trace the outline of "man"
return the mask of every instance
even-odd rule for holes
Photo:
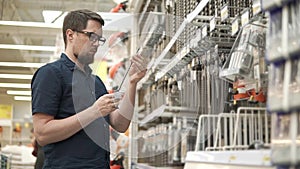
[[[146,71],[142,56],[137,55],[132,58],[132,66],[129,71],[129,85],[121,102],[114,94],[108,94],[106,89],[103,83],[98,76],[93,75],[89,66],[94,60],[94,56],[97,51],[98,46],[103,44],[106,40],[102,36],[102,26],[104,26],[104,20],[96,13],[86,10],[76,10],[68,13],[64,20],[63,27],[63,34],[65,45],[65,51],[59,60],[41,67],[35,74],[32,80],[32,106],[34,133],[38,142],[43,148],[45,154],[44,169],[109,169],[109,125],[119,132],[125,132],[129,126],[132,115],[137,82],[145,75]]]

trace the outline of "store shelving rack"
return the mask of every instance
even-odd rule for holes
[[[149,65],[148,66],[149,69],[146,75],[138,85],[138,91],[143,90],[163,78],[173,76],[175,72],[182,68],[188,62],[192,61],[194,55],[190,49],[198,45],[198,42],[205,39],[213,44],[212,46],[219,46],[218,51],[221,53],[229,53],[231,47],[237,35],[231,34],[232,24],[231,22],[235,19],[234,14],[241,16],[244,10],[248,10],[250,14],[249,19],[258,13],[259,13],[257,6],[251,8],[253,1],[241,1],[241,8],[234,8],[232,4],[228,5],[227,1],[216,1],[202,0],[196,2],[196,7],[192,10],[188,10],[184,9],[180,11],[184,20],[173,24],[176,28],[172,35],[166,42],[163,48],[157,52],[153,52],[154,57],[152,57]],[[146,13],[151,11],[151,6],[158,2],[149,0],[143,3],[136,1],[130,1],[129,6],[134,7],[135,5],[141,8],[133,8],[135,13],[141,12],[141,18],[138,18],[135,22],[137,29],[134,31],[139,32],[138,28],[142,22],[147,17]],[[231,127],[240,125],[240,121],[235,119],[258,118],[262,116],[254,115],[246,115],[242,113],[237,116],[233,115],[228,117],[233,122]],[[256,153],[261,155],[263,162],[262,168],[273,168],[270,165],[270,151],[266,150],[267,151],[256,151]],[[132,139],[130,151],[132,163],[137,163],[138,153],[136,140]],[[233,140],[237,140],[228,145],[227,149],[237,149],[239,146],[245,149],[251,143],[240,145],[237,144],[241,138],[233,135]],[[134,122],[140,120],[139,116],[133,116],[133,121],[131,128],[131,137],[133,138],[137,135],[139,124]],[[153,117],[148,119],[152,119],[158,116],[178,116],[172,112],[166,113],[166,111],[155,111],[151,113]],[[226,5],[230,8],[228,17],[223,19],[221,9]],[[136,113],[140,115],[146,106],[138,104],[136,104]],[[137,43],[139,39],[137,38],[132,41],[132,51],[135,51],[139,47]],[[234,159],[231,155],[231,151],[221,151],[225,156]],[[214,19],[215,21],[215,30],[208,30],[211,26],[210,21]],[[216,122],[228,115],[220,114],[220,116],[216,115]],[[264,121],[262,125],[264,129],[269,130],[269,124]],[[188,165],[189,155],[196,152],[188,152],[185,165]],[[174,47],[176,47],[174,55],[170,57],[168,54],[170,51],[174,51]],[[201,164],[204,161],[198,160],[192,162],[195,163]],[[193,33],[193,38],[189,37],[187,32]],[[143,116],[145,120],[145,124],[151,120],[147,120],[147,116]],[[218,161],[212,161],[212,164],[218,166]],[[141,100],[143,96],[138,95],[136,100]],[[181,43],[177,43],[177,39],[184,39]],[[270,142],[270,138],[264,142],[266,142],[265,147]],[[265,112],[261,113],[264,119],[267,114]],[[241,154],[245,153],[249,151],[242,150]],[[252,164],[245,163],[244,166],[245,167]],[[257,160],[255,168],[259,167]],[[218,149],[219,148],[216,144],[214,148]],[[206,12],[213,8],[212,12]],[[215,152],[207,152],[208,155]],[[238,18],[240,23],[242,18]],[[269,135],[267,131],[263,133]],[[158,43],[161,39],[157,38]],[[238,30],[241,26],[239,23]],[[222,57],[226,58],[226,55]],[[216,141],[218,144],[219,140]]]
[[[200,115],[197,135],[197,139],[195,151],[188,152],[186,160],[185,169],[205,167],[210,168],[231,168],[248,169],[274,168],[271,162],[270,143],[270,115],[266,112],[266,108],[243,107],[239,107],[237,112],[223,113],[216,115]]]
[[[296,0],[281,0],[271,1],[263,0],[262,3],[263,10],[269,14],[269,26],[267,39],[268,49],[266,56],[266,60],[270,63],[269,82],[269,97],[272,98],[268,100],[268,110],[272,115],[272,152],[271,158],[273,164],[279,169],[300,168],[299,149],[299,145],[300,139],[299,135],[300,131],[300,121],[299,110],[300,106],[298,89],[300,86],[298,82],[300,66],[298,66],[300,53],[299,40],[299,25],[300,3]]]

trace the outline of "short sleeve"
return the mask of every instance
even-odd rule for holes
[[[46,65],[37,70],[33,77],[31,84],[32,94],[32,114],[39,113],[45,113],[54,116],[56,116],[58,112],[62,93],[62,85],[60,73],[56,67],[52,66],[49,64]]]

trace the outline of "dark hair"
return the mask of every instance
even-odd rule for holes
[[[104,21],[100,15],[95,12],[85,9],[80,9],[82,10],[77,10],[71,11],[65,16],[63,24],[63,30],[62,28],[65,46],[66,48],[67,42],[66,35],[66,31],[67,29],[76,30],[82,30],[86,28],[88,20],[93,20],[98,21],[103,27],[104,25]]]

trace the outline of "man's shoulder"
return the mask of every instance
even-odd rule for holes
[[[54,67],[52,66],[56,66],[55,67],[62,65],[63,63],[62,59],[58,59],[58,60],[53,61],[46,64],[46,65]]]
[[[54,76],[52,75],[55,75],[62,76],[60,75],[62,71],[62,66],[61,61],[57,60],[56,61],[48,63],[39,68],[35,73],[35,75],[40,74],[38,75],[44,76],[50,78]]]
[[[47,70],[51,69],[50,70],[54,68],[55,69],[61,69],[62,65],[62,63],[60,59],[52,62],[50,62],[48,63],[39,68],[39,69],[43,69]]]

